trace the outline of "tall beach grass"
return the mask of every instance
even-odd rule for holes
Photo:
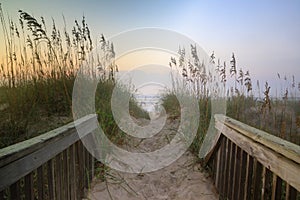
[[[71,113],[73,87],[77,72],[84,62],[89,63],[93,66],[85,71],[90,77],[99,80],[96,95],[96,108],[99,120],[108,134],[115,135],[118,133],[117,128],[110,110],[110,97],[116,82],[116,73],[118,73],[118,67],[114,64],[115,54],[113,44],[102,35],[100,35],[94,40],[91,34],[90,29],[84,16],[80,20],[75,20],[69,32],[63,16],[64,26],[59,29],[52,18],[51,25],[47,24],[47,20],[42,17],[38,18],[22,10],[18,11],[19,18],[18,22],[15,22],[5,15],[0,5],[0,17],[4,42],[5,53],[4,60],[1,60],[0,75],[0,148],[30,138],[68,122],[72,120],[72,111]],[[130,105],[132,115],[147,117],[147,113],[137,106],[136,102],[132,101]],[[91,58],[89,56],[93,49],[97,49],[95,57]]]
[[[212,118],[211,113],[211,96],[215,90],[222,91],[219,99],[226,98],[226,115],[241,121],[247,124],[268,132],[269,133],[300,145],[300,114],[299,109],[300,102],[297,96],[297,90],[300,91],[300,87],[296,88],[296,81],[294,75],[289,82],[286,77],[284,79],[286,87],[283,94],[276,93],[276,96],[271,96],[270,90],[278,90],[272,87],[266,81],[262,89],[258,80],[255,88],[249,71],[245,71],[241,68],[238,69],[236,57],[232,54],[229,65],[225,62],[217,61],[214,53],[211,54],[209,63],[213,66],[218,77],[213,77],[211,73],[207,70],[207,66],[200,62],[200,56],[197,52],[196,46],[191,45],[189,53],[182,47],[178,52],[179,56],[178,60],[171,58],[169,64],[171,68],[181,75],[180,79],[183,78],[186,82],[184,89],[189,90],[190,94],[194,96],[198,99],[200,111],[200,118],[198,131],[195,139],[190,148],[193,152],[198,153],[202,142],[208,129],[208,124]],[[178,84],[178,77],[173,76],[173,88],[164,94],[162,98],[163,104],[167,112],[171,118],[176,118],[180,116],[180,106],[176,97],[175,92],[182,90],[182,85]],[[215,78],[219,79],[215,87],[211,87],[210,83]]]

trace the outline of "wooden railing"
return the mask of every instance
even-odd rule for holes
[[[296,145],[222,115],[215,115],[216,134],[209,135],[202,146],[200,156],[211,170],[212,175],[221,199],[293,199],[300,200],[300,147]],[[89,137],[89,133],[96,129],[95,125],[96,115],[89,115],[74,122],[39,136],[0,150],[0,199],[56,199],[60,200],[71,199],[81,199],[84,195],[85,189],[88,188],[94,174],[94,159],[81,142],[74,125],[85,132],[85,137]]]
[[[300,146],[294,144],[249,126],[223,115],[215,115],[215,126],[218,132],[209,138],[205,143],[202,151],[202,156],[205,165],[209,166],[217,189],[221,199],[255,199],[300,199]],[[210,147],[205,145],[211,145]]]
[[[0,199],[10,199],[14,200],[23,199],[37,199],[42,200],[47,199],[68,200],[81,199],[84,195],[85,191],[92,179],[94,174],[94,159],[85,148],[78,135],[75,127],[82,129],[86,134],[86,138],[95,128],[94,123],[97,118],[95,115],[89,115],[69,124],[39,136],[11,146],[5,148],[0,150]]]

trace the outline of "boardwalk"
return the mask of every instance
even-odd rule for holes
[[[154,200],[181,199],[187,200],[210,199],[208,200],[219,199],[211,179],[201,166],[196,162],[197,158],[189,152],[187,152],[175,162],[169,166],[160,170],[148,173],[133,174],[129,173],[118,172],[114,170],[108,170],[106,176],[106,181],[102,181],[96,178],[93,182],[87,198],[90,199],[102,199],[106,200],[113,199],[117,200],[120,199],[124,200],[153,199]],[[139,140],[131,138],[122,147],[137,151],[147,151],[159,148],[169,141],[168,137],[172,137],[175,133],[176,128],[178,124],[176,121],[168,121],[167,125],[162,130],[162,131],[151,139]]]
[[[120,199],[124,200],[135,199],[218,199],[218,195],[228,199],[287,199],[300,200],[300,178],[295,175],[300,174],[300,146],[284,140],[225,116],[221,115],[215,115],[216,127],[219,131],[216,135],[202,144],[201,152],[207,152],[199,155],[207,162],[204,166],[208,166],[213,177],[213,181],[197,162],[197,157],[187,151],[177,161],[166,167],[154,172],[133,174],[119,172],[112,170],[105,170],[105,181],[100,181],[98,173],[94,174],[94,160],[91,154],[87,151],[79,137],[75,127],[85,131],[88,138],[95,129],[96,115],[89,115],[39,136],[5,148],[0,150],[0,199],[47,199],[94,199]],[[169,120],[166,125],[157,135],[148,139],[140,140],[128,137],[124,142],[122,148],[135,152],[150,152],[163,146],[171,141],[177,129],[178,122]],[[172,153],[162,158],[164,159],[177,154]],[[125,156],[123,161],[129,160]],[[143,167],[147,164],[142,161]],[[207,143],[209,148],[204,148]]]

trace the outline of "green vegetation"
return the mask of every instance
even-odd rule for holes
[[[79,21],[75,20],[71,32],[68,32],[66,24],[60,31],[53,20],[50,30],[43,17],[38,19],[23,11],[19,10],[19,22],[17,23],[4,16],[1,6],[0,8],[0,19],[2,27],[6,54],[0,68],[0,148],[30,138],[68,122],[72,120],[72,114],[71,110],[72,102],[71,97],[76,74],[79,68],[84,62],[89,63],[93,66],[103,66],[98,68],[88,69],[86,73],[99,81],[96,94],[96,111],[101,125],[105,133],[109,133],[109,138],[120,144],[124,138],[124,133],[118,129],[113,117],[110,106],[110,102],[113,89],[116,85],[116,74],[119,68],[114,64],[115,54],[113,44],[105,39],[103,35],[96,42],[92,41],[89,27],[84,17]],[[225,61],[222,65],[220,60],[216,61],[213,53],[210,61],[218,75],[219,83],[214,89],[218,89],[224,92],[223,98],[227,97],[227,115],[241,121],[298,144],[300,144],[299,132],[300,126],[300,115],[299,102],[296,98],[296,87],[295,78],[293,77],[283,96],[275,98],[270,97],[270,87],[266,81],[260,98],[254,96],[252,80],[249,71],[238,70],[235,57],[233,53],[228,70]],[[188,84],[182,85],[177,78],[173,75],[173,90],[165,94],[162,98],[163,104],[170,118],[175,119],[180,117],[180,106],[174,91],[186,90],[198,99],[200,111],[200,121],[197,135],[191,147],[192,152],[198,152],[208,127],[211,117],[212,91],[209,85],[215,77],[206,70],[198,55],[196,46],[191,45],[191,55],[189,59],[184,49],[179,49],[179,60],[171,58],[170,67],[177,70]],[[137,117],[149,118],[148,114],[139,107],[133,98],[130,103],[130,115]],[[92,58],[88,57],[95,46],[99,46],[97,54],[97,64]],[[124,85],[124,92],[130,92],[129,88]],[[258,81],[257,88],[261,91]],[[279,73],[277,77],[281,80]],[[287,82],[286,76],[283,80]]]
[[[68,32],[66,24],[60,31],[57,27],[53,19],[50,31],[43,17],[39,20],[26,12],[21,10],[19,12],[19,22],[16,23],[4,15],[0,6],[0,17],[3,33],[6,53],[5,58],[1,63],[0,72],[0,148],[32,137],[62,125],[72,120],[72,114],[71,110],[72,102],[72,91],[77,71],[84,62],[95,65],[89,55],[94,47],[99,46],[98,53],[97,66],[103,66],[100,68],[91,68],[86,71],[91,77],[99,79],[96,95],[96,111],[98,115],[99,121],[103,127],[104,131],[112,137],[119,139],[117,126],[113,118],[110,107],[110,97],[116,82],[115,77],[118,72],[118,68],[113,62],[115,58],[114,46],[101,35],[99,41],[93,43],[89,27],[83,15],[81,22],[75,20],[71,33]],[[130,103],[130,114],[137,117],[139,116],[148,118],[148,114],[136,105],[133,99]]]
[[[226,115],[250,125],[263,130],[294,143],[300,144],[299,130],[300,124],[299,100],[296,99],[296,85],[294,75],[292,78],[291,83],[286,89],[285,93],[282,97],[270,98],[270,87],[266,81],[262,96],[264,97],[260,98],[253,96],[253,89],[252,80],[249,71],[238,70],[234,53],[230,62],[230,68],[227,69],[225,61],[222,65],[219,59],[216,63],[214,52],[210,57],[210,63],[214,69],[207,69],[204,63],[201,63],[197,53],[196,46],[191,45],[191,53],[189,58],[184,48],[178,51],[179,56],[178,60],[171,58],[170,67],[177,73],[181,74],[181,78],[172,74],[173,86],[172,91],[166,92],[162,98],[163,104],[167,112],[172,119],[180,117],[180,106],[175,95],[175,91],[180,94],[183,87],[189,91],[190,95],[196,96],[199,102],[200,116],[199,126],[196,138],[190,147],[191,151],[197,154],[207,131],[211,116],[211,99],[210,95],[216,90],[223,91],[220,98],[226,98]],[[215,78],[219,78],[219,82],[211,88],[209,88]],[[218,77],[213,77],[210,70],[216,70]],[[182,77],[186,82],[184,86],[180,81]],[[258,81],[257,86],[258,90],[261,91]],[[287,82],[286,78],[283,79]]]
[[[115,64],[115,53],[113,44],[102,35],[96,42],[92,41],[89,27],[84,17],[79,21],[75,20],[70,34],[65,26],[59,31],[53,19],[50,32],[43,16],[39,20],[26,12],[20,10],[18,24],[5,16],[0,5],[0,19],[2,27],[5,47],[5,58],[0,64],[0,148],[28,139],[72,121],[72,95],[74,83],[78,69],[85,63],[95,66],[102,66],[97,68],[88,68],[85,72],[93,81],[98,80],[95,98],[95,107],[100,125],[110,140],[117,144],[122,144],[126,138],[126,134],[119,129],[114,119],[111,108],[111,97],[114,89],[117,85],[116,75],[119,69]],[[224,92],[222,98],[227,98],[227,115],[248,124],[300,145],[300,111],[299,102],[296,98],[296,85],[294,76],[282,97],[271,98],[270,93],[271,88],[266,81],[262,94],[262,98],[254,97],[252,81],[249,71],[237,70],[237,62],[233,53],[228,71],[226,63],[216,62],[214,52],[211,56],[210,63],[216,67],[212,69],[217,72],[218,77],[214,77],[205,67],[198,56],[196,46],[191,45],[191,58],[187,58],[186,49],[179,49],[179,60],[171,58],[170,67],[179,72],[186,83],[182,84],[176,76],[172,76],[173,84],[172,90],[164,94],[162,98],[163,105],[170,120],[180,119],[181,109],[175,93],[184,94],[188,93],[192,96],[197,98],[200,110],[199,125],[196,137],[190,147],[191,152],[198,153],[212,117],[212,111],[211,107],[213,100],[211,96],[216,89]],[[95,165],[96,176],[104,181],[108,178],[116,180],[116,177],[109,173],[109,168],[98,161]],[[148,113],[139,107],[136,100],[132,97],[129,106],[131,116],[138,118],[149,118]],[[96,58],[89,57],[95,46],[99,46]],[[219,84],[210,89],[211,84],[215,78],[219,79]],[[131,93],[129,86],[120,86],[125,93]],[[37,183],[37,177],[35,173],[33,182]],[[259,81],[257,87],[260,92]]]

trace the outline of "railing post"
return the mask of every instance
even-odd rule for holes
[[[92,133],[96,129],[95,122],[97,119],[97,115],[88,115],[71,123],[36,137],[8,147],[0,150],[0,200],[4,199],[7,200],[24,199],[29,200],[40,199],[69,200],[80,199],[83,197],[85,188],[89,187],[93,174],[93,159],[82,143],[77,133],[76,128],[85,130],[85,137]]]
[[[215,146],[206,146],[204,150],[212,149],[213,151],[208,153],[204,159],[209,165],[213,164],[213,173],[216,186],[222,199],[242,199],[246,200],[251,199],[273,199],[300,200],[300,190],[300,163],[300,146],[291,143],[249,126],[230,118],[224,116],[216,115],[216,128],[221,134],[217,141],[209,141]]]

